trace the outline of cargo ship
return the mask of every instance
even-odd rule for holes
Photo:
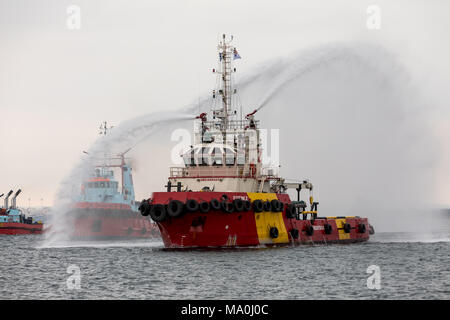
[[[14,195],[11,201],[11,206],[9,206],[9,197],[13,194],[13,190],[9,191],[4,200],[4,208],[0,208],[0,234],[14,235],[31,234],[41,234],[43,231],[43,223],[34,219],[32,217],[28,217],[17,207],[16,202],[17,197],[21,192],[20,188]],[[2,194],[0,197],[4,195]]]
[[[112,157],[105,153],[101,160],[101,164],[92,167],[92,171],[82,183],[81,190],[77,199],[71,206],[68,216],[72,229],[70,237],[73,240],[114,240],[148,238],[159,237],[159,230],[155,223],[148,217],[143,217],[138,210],[140,203],[136,201],[132,177],[132,167],[126,161],[125,155],[130,149],[125,152]],[[108,128],[105,121],[100,128],[105,136]],[[115,169],[120,169],[121,183],[115,177]]]
[[[218,86],[212,93],[211,111],[198,115],[194,132],[194,144],[182,155],[184,166],[171,168],[165,192],[153,192],[150,198],[143,200],[139,208],[142,215],[151,217],[158,225],[165,248],[187,248],[277,246],[320,243],[352,243],[366,241],[374,231],[367,218],[356,216],[344,216],[322,217],[318,216],[318,203],[313,196],[313,184],[307,180],[288,182],[278,174],[278,166],[263,164],[259,121],[255,116],[257,109],[244,117],[237,112],[234,96],[238,93],[233,84],[233,75],[236,70],[232,63],[241,57],[236,49],[224,35],[218,45],[219,57],[219,68],[212,71],[218,75]],[[288,191],[298,198],[291,201]],[[308,193],[306,201],[302,200],[304,192]]]

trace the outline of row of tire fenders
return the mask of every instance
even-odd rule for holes
[[[264,211],[281,212],[286,208],[286,217],[291,219],[296,217],[296,210],[293,204],[284,203],[276,199],[269,201],[265,201],[257,199],[252,202],[248,200],[236,199],[230,202],[224,196],[222,201],[215,199],[208,201],[198,201],[194,199],[189,199],[184,203],[179,200],[172,200],[167,204],[153,204],[146,200],[142,200],[139,210],[143,216],[149,216],[156,222],[161,222],[169,218],[177,218],[182,216],[187,213],[192,213],[196,212],[207,213],[211,210],[220,211],[229,214],[236,212],[247,212],[253,209],[256,214]],[[313,236],[314,230],[313,225],[309,224],[305,226],[305,233],[309,236]],[[325,234],[331,234],[334,228],[329,224],[323,224]],[[290,234],[294,239],[298,239],[299,235],[299,231],[295,228],[290,230]],[[344,233],[350,233],[352,226],[348,223],[344,223],[343,227]],[[366,225],[362,223],[358,225],[358,230],[361,234],[366,232]],[[269,235],[273,238],[278,238],[278,230],[271,230]]]
[[[157,222],[161,222],[165,220],[169,217],[174,218],[180,217],[189,212],[196,212],[207,213],[212,210],[219,211],[230,214],[234,212],[247,212],[252,210],[257,213],[265,211],[277,212],[281,212],[285,209],[285,204],[280,201],[275,199],[270,201],[255,200],[252,202],[238,198],[230,202],[224,197],[222,201],[213,198],[211,201],[198,201],[194,199],[188,199],[185,204],[179,200],[172,200],[167,204],[153,204],[146,200],[142,200],[139,210],[144,217],[150,215],[153,220]],[[291,204],[286,204],[286,213],[288,218],[295,218],[295,207]]]

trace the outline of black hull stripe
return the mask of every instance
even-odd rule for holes
[[[21,230],[34,231],[32,232],[39,231],[43,231],[43,229],[30,228],[20,227],[0,227],[0,230],[4,229],[8,229],[17,230],[17,229]]]

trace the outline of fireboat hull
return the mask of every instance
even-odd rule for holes
[[[5,223],[0,223],[0,234],[13,235],[34,234],[42,234],[43,232],[43,225],[41,224],[28,224],[24,223],[8,222],[3,222]]]
[[[161,204],[166,205],[172,200],[178,200],[184,203],[189,199],[194,199],[199,202],[220,199],[224,194],[229,200],[238,199],[253,201],[259,199],[263,201],[270,201],[275,199],[285,204],[284,209],[278,212],[267,211],[255,212],[253,208],[248,211],[226,213],[220,210],[210,210],[206,213],[196,212],[187,212],[177,218],[170,218],[158,223],[162,239],[166,248],[248,247],[259,246],[278,246],[325,243],[352,243],[368,241],[370,226],[367,218],[353,217],[329,217],[323,218],[319,217],[313,220],[304,220],[296,218],[288,218],[286,214],[286,207],[291,202],[287,194],[264,193],[207,192],[154,192],[152,204]],[[272,227],[277,229],[276,238],[271,232]]]
[[[70,237],[74,240],[116,240],[137,239],[160,238],[158,227],[149,218],[141,216],[139,213],[128,209],[86,208],[78,208],[71,211],[69,216],[72,220],[73,232]]]

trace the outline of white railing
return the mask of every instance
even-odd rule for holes
[[[174,178],[185,177],[241,177],[247,177],[251,176],[250,169],[248,165],[242,166],[235,166],[209,166],[175,167],[170,167],[170,177]]]
[[[259,177],[263,176],[267,178],[278,178],[279,168],[277,167],[263,167],[259,173],[256,168],[251,166],[247,164],[247,165],[219,166],[201,166],[179,167],[170,167],[170,178],[203,177]]]

